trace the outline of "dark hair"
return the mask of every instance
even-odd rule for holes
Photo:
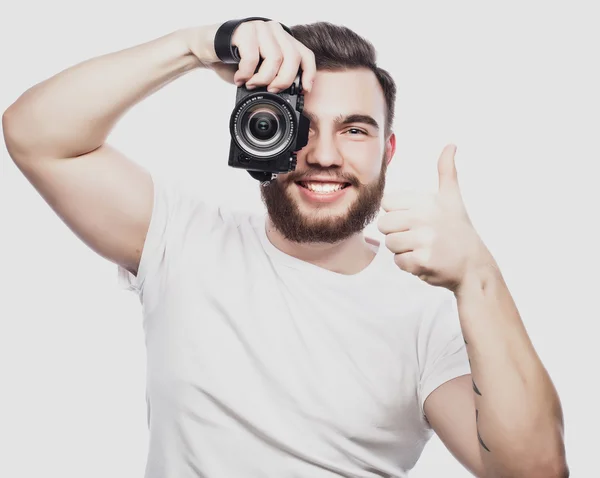
[[[327,70],[331,71],[355,68],[368,68],[373,72],[382,88],[386,104],[386,121],[385,128],[386,136],[390,133],[394,118],[396,94],[396,85],[390,74],[385,70],[377,66],[377,53],[372,43],[367,40],[349,28],[327,22],[317,22],[309,24],[295,25],[291,28],[294,37],[312,51],[315,56],[317,70]]]

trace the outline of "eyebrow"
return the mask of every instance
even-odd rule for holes
[[[364,114],[352,114],[348,115],[339,115],[334,119],[334,123],[338,125],[345,125],[355,123],[361,123],[372,126],[377,129],[380,128],[378,123],[372,116]],[[308,111],[304,110],[302,114],[309,119],[311,123],[318,123],[316,116]]]

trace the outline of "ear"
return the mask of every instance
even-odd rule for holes
[[[394,133],[392,131],[386,141],[385,146],[385,160],[388,166],[391,161],[395,153],[396,149],[396,138]]]

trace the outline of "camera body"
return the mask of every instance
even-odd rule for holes
[[[229,124],[231,139],[228,166],[247,170],[252,177],[263,182],[272,180],[278,174],[287,173],[296,169],[296,153],[307,144],[310,122],[302,113],[304,105],[304,99],[300,76],[299,73],[292,85],[279,93],[271,93],[263,86],[249,91],[244,85],[237,88],[236,103],[231,115]]]

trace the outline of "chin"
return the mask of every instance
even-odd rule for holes
[[[381,179],[377,184],[362,186],[347,185],[343,189],[324,192],[309,190],[295,182],[284,184],[271,183],[271,185],[261,188],[261,196],[273,224],[283,236],[292,241],[303,243],[313,242],[334,243],[341,241],[363,230],[366,224],[376,216],[381,198],[381,192],[384,184]]]

